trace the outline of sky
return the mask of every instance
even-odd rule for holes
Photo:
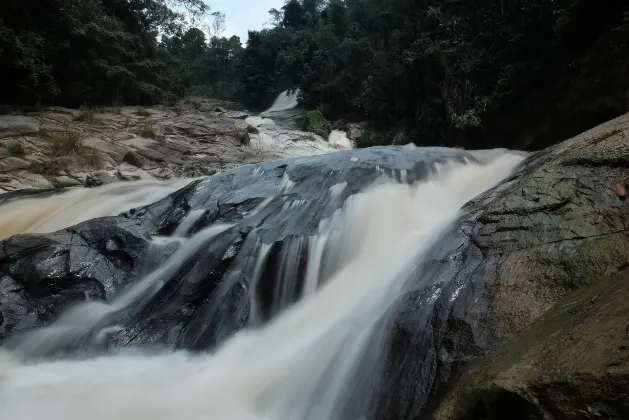
[[[228,38],[235,35],[240,37],[242,43],[246,43],[248,30],[258,30],[263,29],[265,23],[271,20],[268,11],[273,8],[280,9],[284,4],[285,0],[204,0],[210,6],[212,12],[220,11],[224,13],[226,18],[226,32],[222,35]]]

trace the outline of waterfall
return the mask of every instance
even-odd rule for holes
[[[73,308],[50,326],[28,333],[11,349],[0,353],[0,408],[3,418],[64,420],[211,419],[253,420],[339,420],[369,417],[369,395],[378,385],[380,343],[372,335],[394,301],[405,291],[410,273],[414,273],[431,246],[458,217],[464,204],[506,178],[524,157],[504,151],[476,162],[466,159],[439,164],[433,172],[411,184],[406,184],[408,173],[400,174],[400,182],[386,176],[340,203],[341,195],[347,192],[347,183],[336,183],[324,193],[331,213],[320,221],[312,236],[285,238],[279,250],[250,233],[223,282],[229,284],[230,274],[247,273],[251,306],[248,325],[210,353],[166,352],[130,349],[97,356],[33,359],[33,353],[59,349],[80,337],[85,340],[102,340],[143,308],[148,298],[173,281],[173,274],[188,269],[191,277],[198,275],[198,262],[206,258],[211,247],[229,249],[228,240],[236,235],[233,225],[221,224],[198,230],[193,227],[203,215],[192,210],[181,222],[172,237],[153,241],[174,241],[177,248],[167,259],[107,303],[87,302]],[[256,208],[243,215],[243,224],[269,210],[277,219],[303,204],[299,201],[285,202],[284,207],[268,210],[272,200],[289,195],[296,184],[284,175],[275,195],[259,202]],[[62,217],[60,222],[47,219],[37,225],[37,230],[62,225],[68,220]],[[147,199],[166,192],[147,185]],[[111,203],[104,214],[120,204]],[[261,299],[261,295],[271,293],[271,299]],[[264,283],[270,277],[274,286]]]
[[[262,113],[262,115],[270,113],[292,109],[298,107],[298,91],[292,94],[287,91],[282,91],[275,100],[271,107]]]
[[[331,144],[340,146],[346,149],[351,149],[353,146],[351,141],[347,137],[346,132],[338,130],[332,130],[327,141]]]

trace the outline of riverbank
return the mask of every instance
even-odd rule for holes
[[[49,107],[30,112],[13,112],[0,116],[0,194],[23,189],[43,189],[73,187],[90,187],[121,181],[155,179],[162,180],[210,175],[245,164],[284,157],[328,153],[339,149],[319,136],[274,124],[256,128],[245,120],[250,116],[236,104],[207,98],[188,98],[174,106],[89,108],[76,109]]]

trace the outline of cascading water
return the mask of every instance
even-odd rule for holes
[[[332,152],[338,149],[352,149],[353,145],[344,131],[332,130],[327,139],[314,138],[294,129],[301,129],[306,110],[298,108],[298,91],[292,94],[285,91],[278,95],[272,106],[258,116],[250,116],[245,120],[248,125],[257,129],[258,133],[252,138],[251,145],[261,151],[274,152],[274,157],[294,156]]]
[[[341,146],[342,148],[349,149],[353,148],[352,142],[348,139],[346,134],[344,131],[336,130],[332,130],[327,141],[331,144]]]
[[[52,196],[25,198],[0,205],[0,240],[5,239],[19,233],[41,233],[52,232],[94,218],[98,217],[115,215],[125,210],[150,204],[164,197],[188,184],[191,180],[160,181],[152,180],[139,181],[111,184],[95,189],[84,188],[78,189],[73,189],[64,193]]]
[[[287,91],[282,91],[278,96],[270,108],[263,112],[262,115],[270,113],[292,109],[296,108],[298,105],[298,91],[291,94]]]
[[[397,180],[420,179],[410,185],[394,181],[381,167],[375,170],[384,174],[376,183],[340,202],[350,187],[345,181],[330,186],[325,199],[330,214],[321,220],[312,235],[284,239],[278,256],[272,257],[275,247],[249,232],[223,281],[225,287],[245,273],[248,280],[247,298],[250,302],[249,326],[229,338],[212,353],[193,354],[182,351],[153,354],[145,350],[123,351],[95,357],[35,360],[31,358],[56,352],[80,338],[99,342],[106,335],[128,327],[127,323],[146,306],[146,301],[186,272],[191,285],[203,279],[198,265],[214,247],[229,255],[231,247],[222,245],[222,239],[236,236],[233,225],[225,224],[194,230],[206,213],[191,210],[170,237],[157,240],[158,244],[173,241],[177,248],[164,262],[108,303],[88,302],[72,309],[49,327],[33,331],[18,339],[11,350],[0,354],[0,406],[2,418],[66,420],[100,419],[107,420],[227,418],[237,420],[336,420],[369,417],[369,395],[377,386],[378,365],[361,365],[378,361],[379,343],[371,340],[375,328],[395,299],[403,293],[410,277],[441,233],[456,219],[463,204],[506,178],[523,159],[522,155],[505,152],[484,156],[476,163],[467,158],[434,164],[426,177],[413,177],[403,169]],[[308,178],[294,181],[284,175],[275,193],[269,195],[243,216],[240,226],[247,226],[255,218],[283,220],[285,215],[304,206],[302,201],[284,201],[283,206],[273,207],[274,203],[288,198],[298,183],[308,183]],[[252,171],[254,177],[276,169],[264,167]],[[347,155],[351,162],[358,162],[358,155]],[[217,309],[211,306],[206,313],[208,317]],[[276,282],[269,290],[268,277]],[[195,188],[210,188],[207,183]]]

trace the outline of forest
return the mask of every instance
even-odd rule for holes
[[[3,0],[0,9],[0,73],[5,83],[0,93],[0,102],[15,104],[56,104],[65,105],[129,103],[134,104],[170,103],[185,95],[205,95],[239,102],[253,111],[264,109],[284,89],[298,89],[303,106],[321,110],[329,120],[366,121],[386,134],[367,138],[362,145],[392,143],[389,127],[404,132],[406,139],[419,144],[456,145],[482,147],[497,144],[533,149],[558,141],[629,110],[629,4],[622,0],[290,0],[281,8],[269,10],[269,28],[249,32],[245,46],[238,37],[223,38],[225,16],[201,0]],[[209,28],[195,28],[176,10],[187,10],[186,16],[206,16]]]

